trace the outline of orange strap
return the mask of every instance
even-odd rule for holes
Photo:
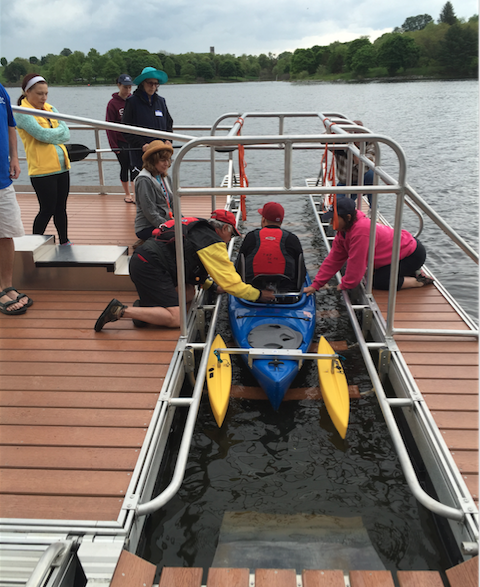
[[[244,146],[239,144],[238,147],[239,161],[239,165],[240,187],[248,187],[248,179],[245,172],[246,165],[244,154]],[[245,221],[247,217],[246,210],[246,196],[241,194],[240,199],[240,205],[242,216],[242,220]],[[241,132],[244,122],[243,118],[239,117],[236,122],[240,123],[240,127],[237,133],[237,136],[240,136]]]

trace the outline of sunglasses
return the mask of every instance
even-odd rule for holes
[[[157,82],[147,81],[143,82],[147,85],[152,86],[158,87],[160,84]]]

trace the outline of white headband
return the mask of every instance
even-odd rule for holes
[[[43,82],[46,83],[46,80],[41,76],[36,76],[29,80],[24,90],[25,92],[29,90],[32,86],[39,82]]]

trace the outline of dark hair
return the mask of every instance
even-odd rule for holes
[[[146,159],[143,164],[143,168],[150,172],[153,176],[157,176],[158,172],[156,168],[156,164],[161,160],[171,160],[171,155],[170,151],[166,150],[161,150],[155,152]]]
[[[348,214],[344,216],[339,216],[343,219],[346,224],[345,226],[345,230],[349,230],[357,220],[357,209],[354,209],[351,214]],[[348,216],[351,216],[350,220],[348,220]]]
[[[35,77],[37,77],[41,75],[37,73],[31,73],[26,75],[25,75],[22,82],[22,93],[20,97],[18,99],[16,104],[20,106],[23,99],[26,98],[25,89],[29,81]],[[47,83],[46,81],[44,82],[40,82],[43,83]]]

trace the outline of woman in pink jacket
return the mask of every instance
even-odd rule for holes
[[[363,277],[367,268],[370,230],[370,221],[363,212],[356,209],[355,203],[352,199],[346,197],[337,199],[338,229],[330,252],[322,264],[311,286],[303,290],[310,295],[325,285],[343,266],[347,262],[346,270],[341,282],[337,287],[338,290],[352,289],[358,285]],[[424,246],[407,231],[402,229],[400,248],[400,257],[398,283],[397,289],[403,289],[426,286],[433,283],[433,279],[426,276],[420,270],[426,259],[426,252]],[[394,230],[387,226],[377,224],[374,260],[374,275],[373,284],[375,289],[389,290],[390,270]],[[323,216],[324,221],[333,218],[333,211],[327,211]]]

